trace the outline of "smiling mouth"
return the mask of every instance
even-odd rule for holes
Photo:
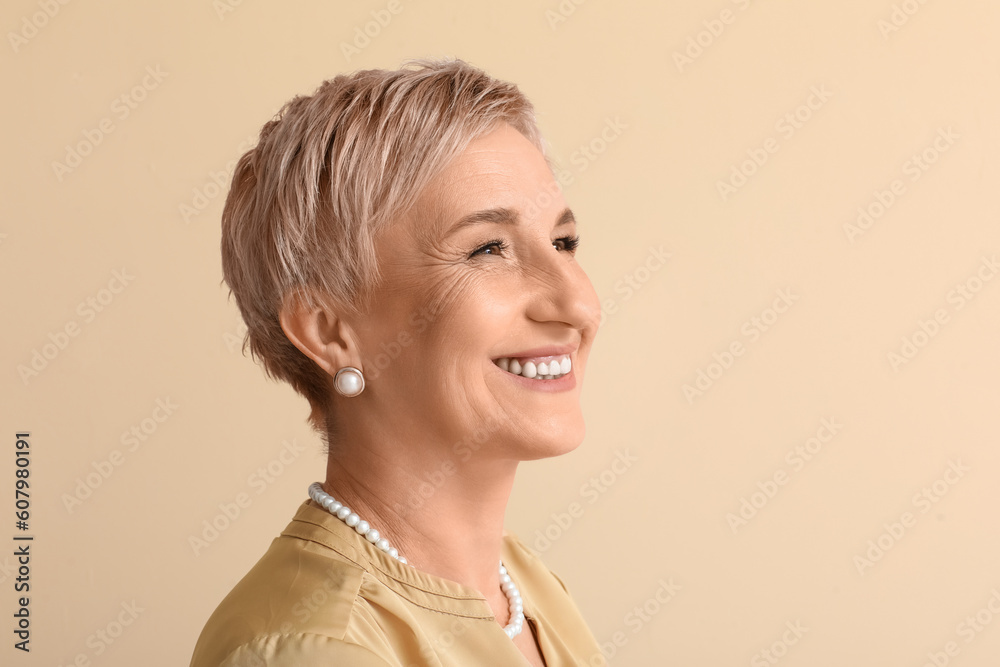
[[[519,358],[502,357],[493,361],[494,364],[509,373],[530,379],[545,380],[557,379],[572,371],[572,362],[569,354],[562,354],[539,357]]]

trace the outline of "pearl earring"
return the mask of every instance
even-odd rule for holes
[[[337,391],[342,395],[348,397],[353,397],[358,395],[364,390],[365,384],[364,377],[361,371],[357,368],[348,366],[339,369],[335,375],[334,384]]]

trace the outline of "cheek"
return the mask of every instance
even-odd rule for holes
[[[452,372],[459,362],[468,362],[471,355],[482,356],[483,346],[489,344],[488,332],[496,330],[496,310],[510,307],[486,288],[489,282],[476,275],[451,273],[437,276],[432,279],[412,277],[404,283],[413,287],[390,298],[380,298],[367,327],[371,341],[379,341],[371,351],[376,355],[388,347],[407,358],[403,364],[415,371],[429,371],[432,365],[437,372]]]
[[[450,272],[443,272],[432,280],[426,280],[418,285],[414,294],[415,298],[421,302],[428,311],[439,315],[441,319],[446,319],[463,310],[482,292],[481,280],[468,272]]]
[[[496,311],[508,308],[506,301],[491,293],[482,277],[467,273],[443,276],[433,281],[424,281],[414,294],[410,309],[412,317],[419,318],[419,330],[415,329],[417,346],[426,360],[454,359],[462,357],[464,349],[479,354],[491,330],[495,329]]]

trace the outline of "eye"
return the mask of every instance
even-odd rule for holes
[[[554,246],[561,241],[563,245],[561,249],[569,252],[574,253],[578,246],[580,241],[580,235],[569,237],[561,237],[553,243]]]
[[[469,256],[471,258],[481,255],[500,255],[507,251],[508,247],[507,243],[501,239],[494,239],[484,244],[472,252]],[[580,241],[580,235],[568,236],[557,239],[553,242],[553,246],[558,250],[574,253],[578,246]]]
[[[470,258],[483,254],[495,255],[507,250],[508,246],[502,239],[495,239],[486,243],[478,248],[470,254]],[[486,252],[491,249],[496,249],[492,252]]]

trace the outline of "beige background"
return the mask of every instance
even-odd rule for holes
[[[581,222],[581,258],[608,313],[590,360],[584,394],[587,441],[570,456],[522,466],[507,521],[566,581],[613,665],[765,665],[810,665],[923,665],[931,658],[963,667],[996,665],[1000,643],[1000,544],[997,537],[1000,280],[987,260],[999,260],[1000,6],[987,0],[921,2],[562,2],[558,2],[452,3],[402,0],[386,26],[369,23],[388,4],[242,1],[147,3],[12,0],[2,6],[4,105],[3,217],[0,226],[3,315],[0,540],[12,546],[14,433],[32,431],[32,653],[12,650],[13,557],[0,555],[0,663],[40,665],[186,665],[198,633],[212,608],[263,552],[325,468],[306,423],[307,403],[239,354],[240,317],[219,283],[219,180],[280,104],[341,71],[396,66],[407,57],[457,55],[521,86],[536,105],[553,153],[573,175],[565,193]],[[252,501],[218,537],[196,552],[189,541],[242,492]],[[119,466],[78,506],[64,501],[117,451]],[[717,186],[755,152],[768,158],[725,201]],[[133,603],[142,611],[110,645],[97,638]],[[865,230],[848,233],[862,206],[878,212],[878,197],[892,204]],[[70,172],[55,166],[72,147],[100,139]],[[818,432],[829,440],[808,462],[793,453]],[[366,27],[377,35],[348,59],[341,47]],[[684,396],[701,370],[716,377],[701,395]],[[36,351],[52,357],[36,375],[21,376]],[[672,255],[661,269],[647,271],[650,247]],[[744,524],[734,523],[743,499],[760,505]],[[782,289],[793,305],[768,312]],[[904,337],[921,346],[903,364]],[[178,406],[158,423],[157,401]],[[146,439],[121,441],[132,426]],[[821,420],[842,425],[831,439]],[[123,290],[113,272],[132,276]],[[668,601],[661,585],[680,586]],[[745,353],[725,358],[734,341]]]

